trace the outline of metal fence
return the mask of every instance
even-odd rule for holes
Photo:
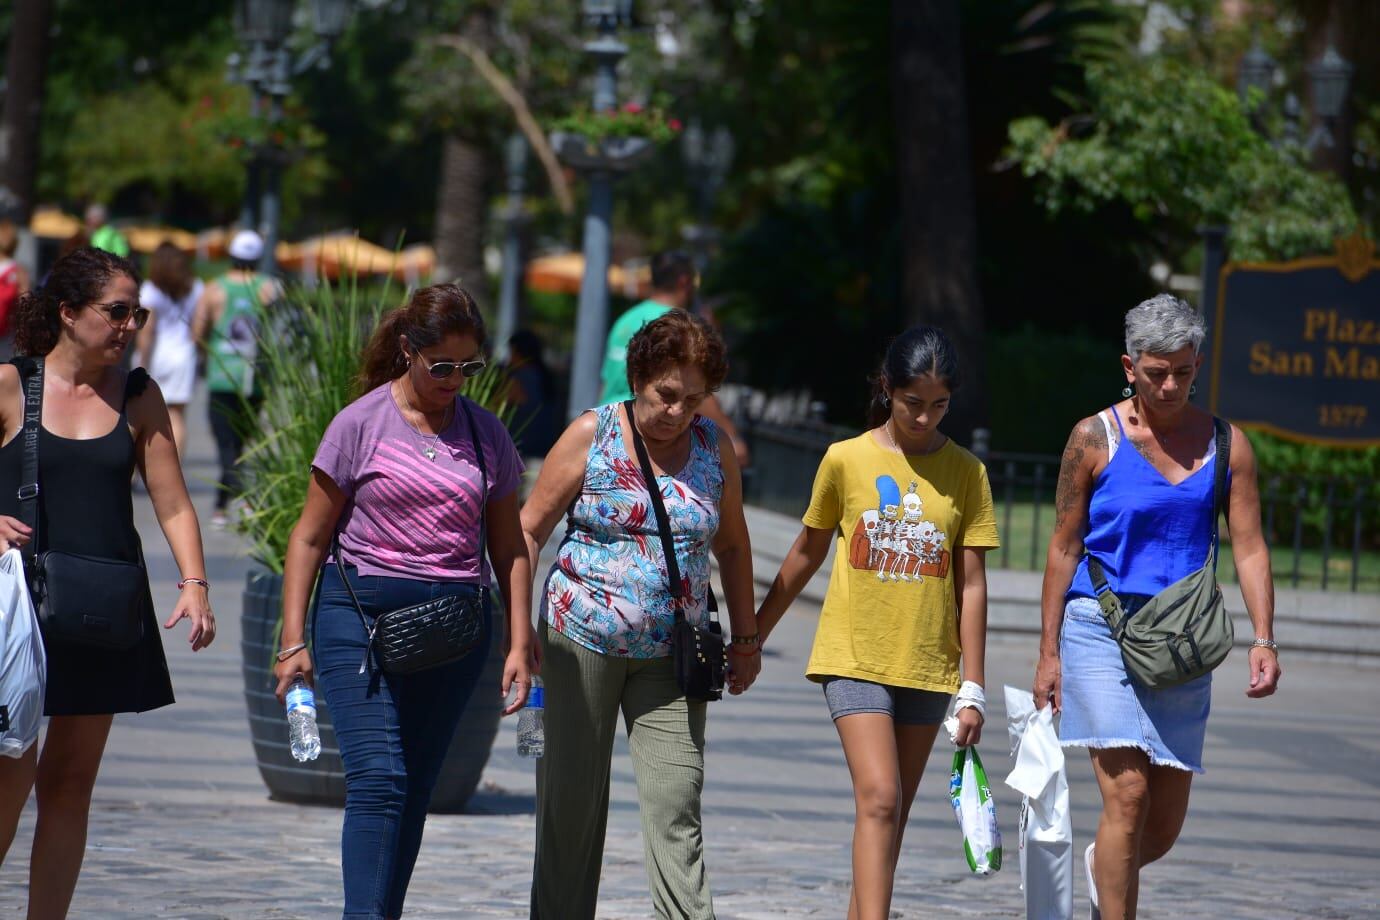
[[[1260,481],[1262,524],[1270,548],[1275,581],[1277,585],[1327,591],[1380,592],[1380,542],[1377,538],[1377,484],[1372,482],[1308,476],[1270,476]],[[1054,494],[1059,464],[1057,455],[991,452],[986,461],[1002,545],[988,557],[989,565],[999,568],[1041,570],[1054,523]],[[809,422],[786,426],[760,423],[744,426],[753,452],[753,467],[744,481],[747,502],[794,516],[804,513],[817,467],[830,442],[855,435],[857,431]],[[1237,569],[1225,527],[1218,574],[1223,581],[1235,582]]]

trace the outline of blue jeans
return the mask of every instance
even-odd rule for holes
[[[334,563],[324,569],[320,602],[312,626],[314,663],[339,743],[346,779],[346,802],[342,840],[345,920],[399,918],[420,845],[428,806],[436,779],[464,708],[478,682],[492,637],[487,626],[478,647],[456,662],[406,676],[384,675],[372,660],[364,674],[359,673],[368,638]],[[434,598],[478,591],[477,586],[465,583],[435,583],[396,577],[360,576],[355,568],[347,565],[348,576],[367,618]]]

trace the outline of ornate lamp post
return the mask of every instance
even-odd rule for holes
[[[629,170],[654,150],[646,138],[624,137],[595,140],[567,133],[556,133],[551,137],[553,149],[562,161],[586,174],[589,182],[589,204],[583,227],[584,270],[579,297],[569,408],[571,418],[598,402],[600,391],[600,372],[608,326],[608,272],[611,254],[610,229],[612,210],[612,184],[615,173]],[[628,49],[616,36],[618,27],[632,24],[632,0],[583,0],[583,18],[597,29],[598,35],[583,48],[596,65],[591,109],[598,114],[616,109],[616,68]]]
[[[1318,144],[1330,148],[1336,143],[1329,126],[1335,123],[1342,113],[1354,67],[1340,55],[1330,40],[1321,57],[1307,68],[1310,80],[1314,110],[1318,123],[1308,141],[1309,149]]]
[[[708,264],[709,257],[718,235],[712,224],[712,213],[716,196],[723,184],[734,155],[734,142],[731,134],[724,126],[717,126],[708,137],[697,119],[692,119],[682,135],[682,155],[695,196],[696,221],[681,231],[693,255],[697,274],[702,276]]]
[[[315,66],[327,67],[330,47],[345,29],[352,13],[352,0],[311,0],[311,20],[317,43],[298,56],[286,44],[292,33],[295,0],[237,0],[233,22],[246,54],[232,53],[227,60],[227,80],[246,84],[251,92],[251,113],[256,117],[264,116],[264,104],[267,100],[267,122],[270,127],[281,121],[283,101],[291,90],[291,78]],[[255,152],[249,165],[245,202],[240,223],[245,227],[256,226],[266,245],[260,267],[265,272],[273,271],[281,208],[280,193],[282,152],[267,143]]]
[[[1342,113],[1354,67],[1339,54],[1331,40],[1319,58],[1307,67],[1316,125],[1306,140],[1302,140],[1299,125],[1302,106],[1294,92],[1287,92],[1281,107],[1284,123],[1281,135],[1275,142],[1290,145],[1301,145],[1306,151],[1334,147],[1336,143],[1331,128]],[[1264,96],[1273,88],[1278,65],[1264,49],[1257,37],[1252,47],[1243,57],[1238,67],[1237,90],[1243,102],[1248,104],[1253,90]],[[1264,121],[1260,113],[1263,105],[1251,111],[1252,123],[1259,132],[1264,133]]]

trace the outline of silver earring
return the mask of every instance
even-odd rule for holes
[[[881,393],[881,404],[885,407],[889,407],[891,400],[890,396],[885,393]]]
[[[1190,397],[1196,395],[1197,389],[1196,384],[1191,384],[1189,392]]]
[[[1133,389],[1129,384],[1124,387],[1122,391],[1121,391],[1123,398],[1131,398],[1134,393]]]

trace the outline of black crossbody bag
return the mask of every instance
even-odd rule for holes
[[[473,415],[466,399],[460,396],[459,403],[465,414],[481,477],[478,559],[481,582],[477,594],[450,595],[377,615],[371,627],[346,572],[338,535],[333,538],[332,549],[334,561],[368,637],[365,653],[358,673],[365,674],[372,652],[381,670],[388,674],[406,675],[434,668],[461,659],[479,644],[486,624],[488,607],[488,577],[486,563],[486,523],[488,491],[487,470]]]
[[[131,649],[142,639],[148,595],[147,575],[141,551],[139,564],[54,550],[39,552],[40,530],[38,442],[42,413],[44,366],[43,358],[20,357],[12,359],[24,382],[24,410],[21,485],[18,491],[20,520],[31,528],[31,539],[21,550],[32,598],[43,635],[49,640],[117,650]]]
[[[668,579],[673,597],[674,619],[671,634],[671,652],[677,684],[688,699],[696,701],[714,701],[722,698],[728,665],[727,651],[720,624],[713,619],[701,626],[691,624],[684,615],[684,608],[687,604],[667,514],[646,447],[634,420],[632,400],[624,403],[634,445],[651,500],[663,549]],[[718,610],[712,588],[706,599],[711,617]]]

